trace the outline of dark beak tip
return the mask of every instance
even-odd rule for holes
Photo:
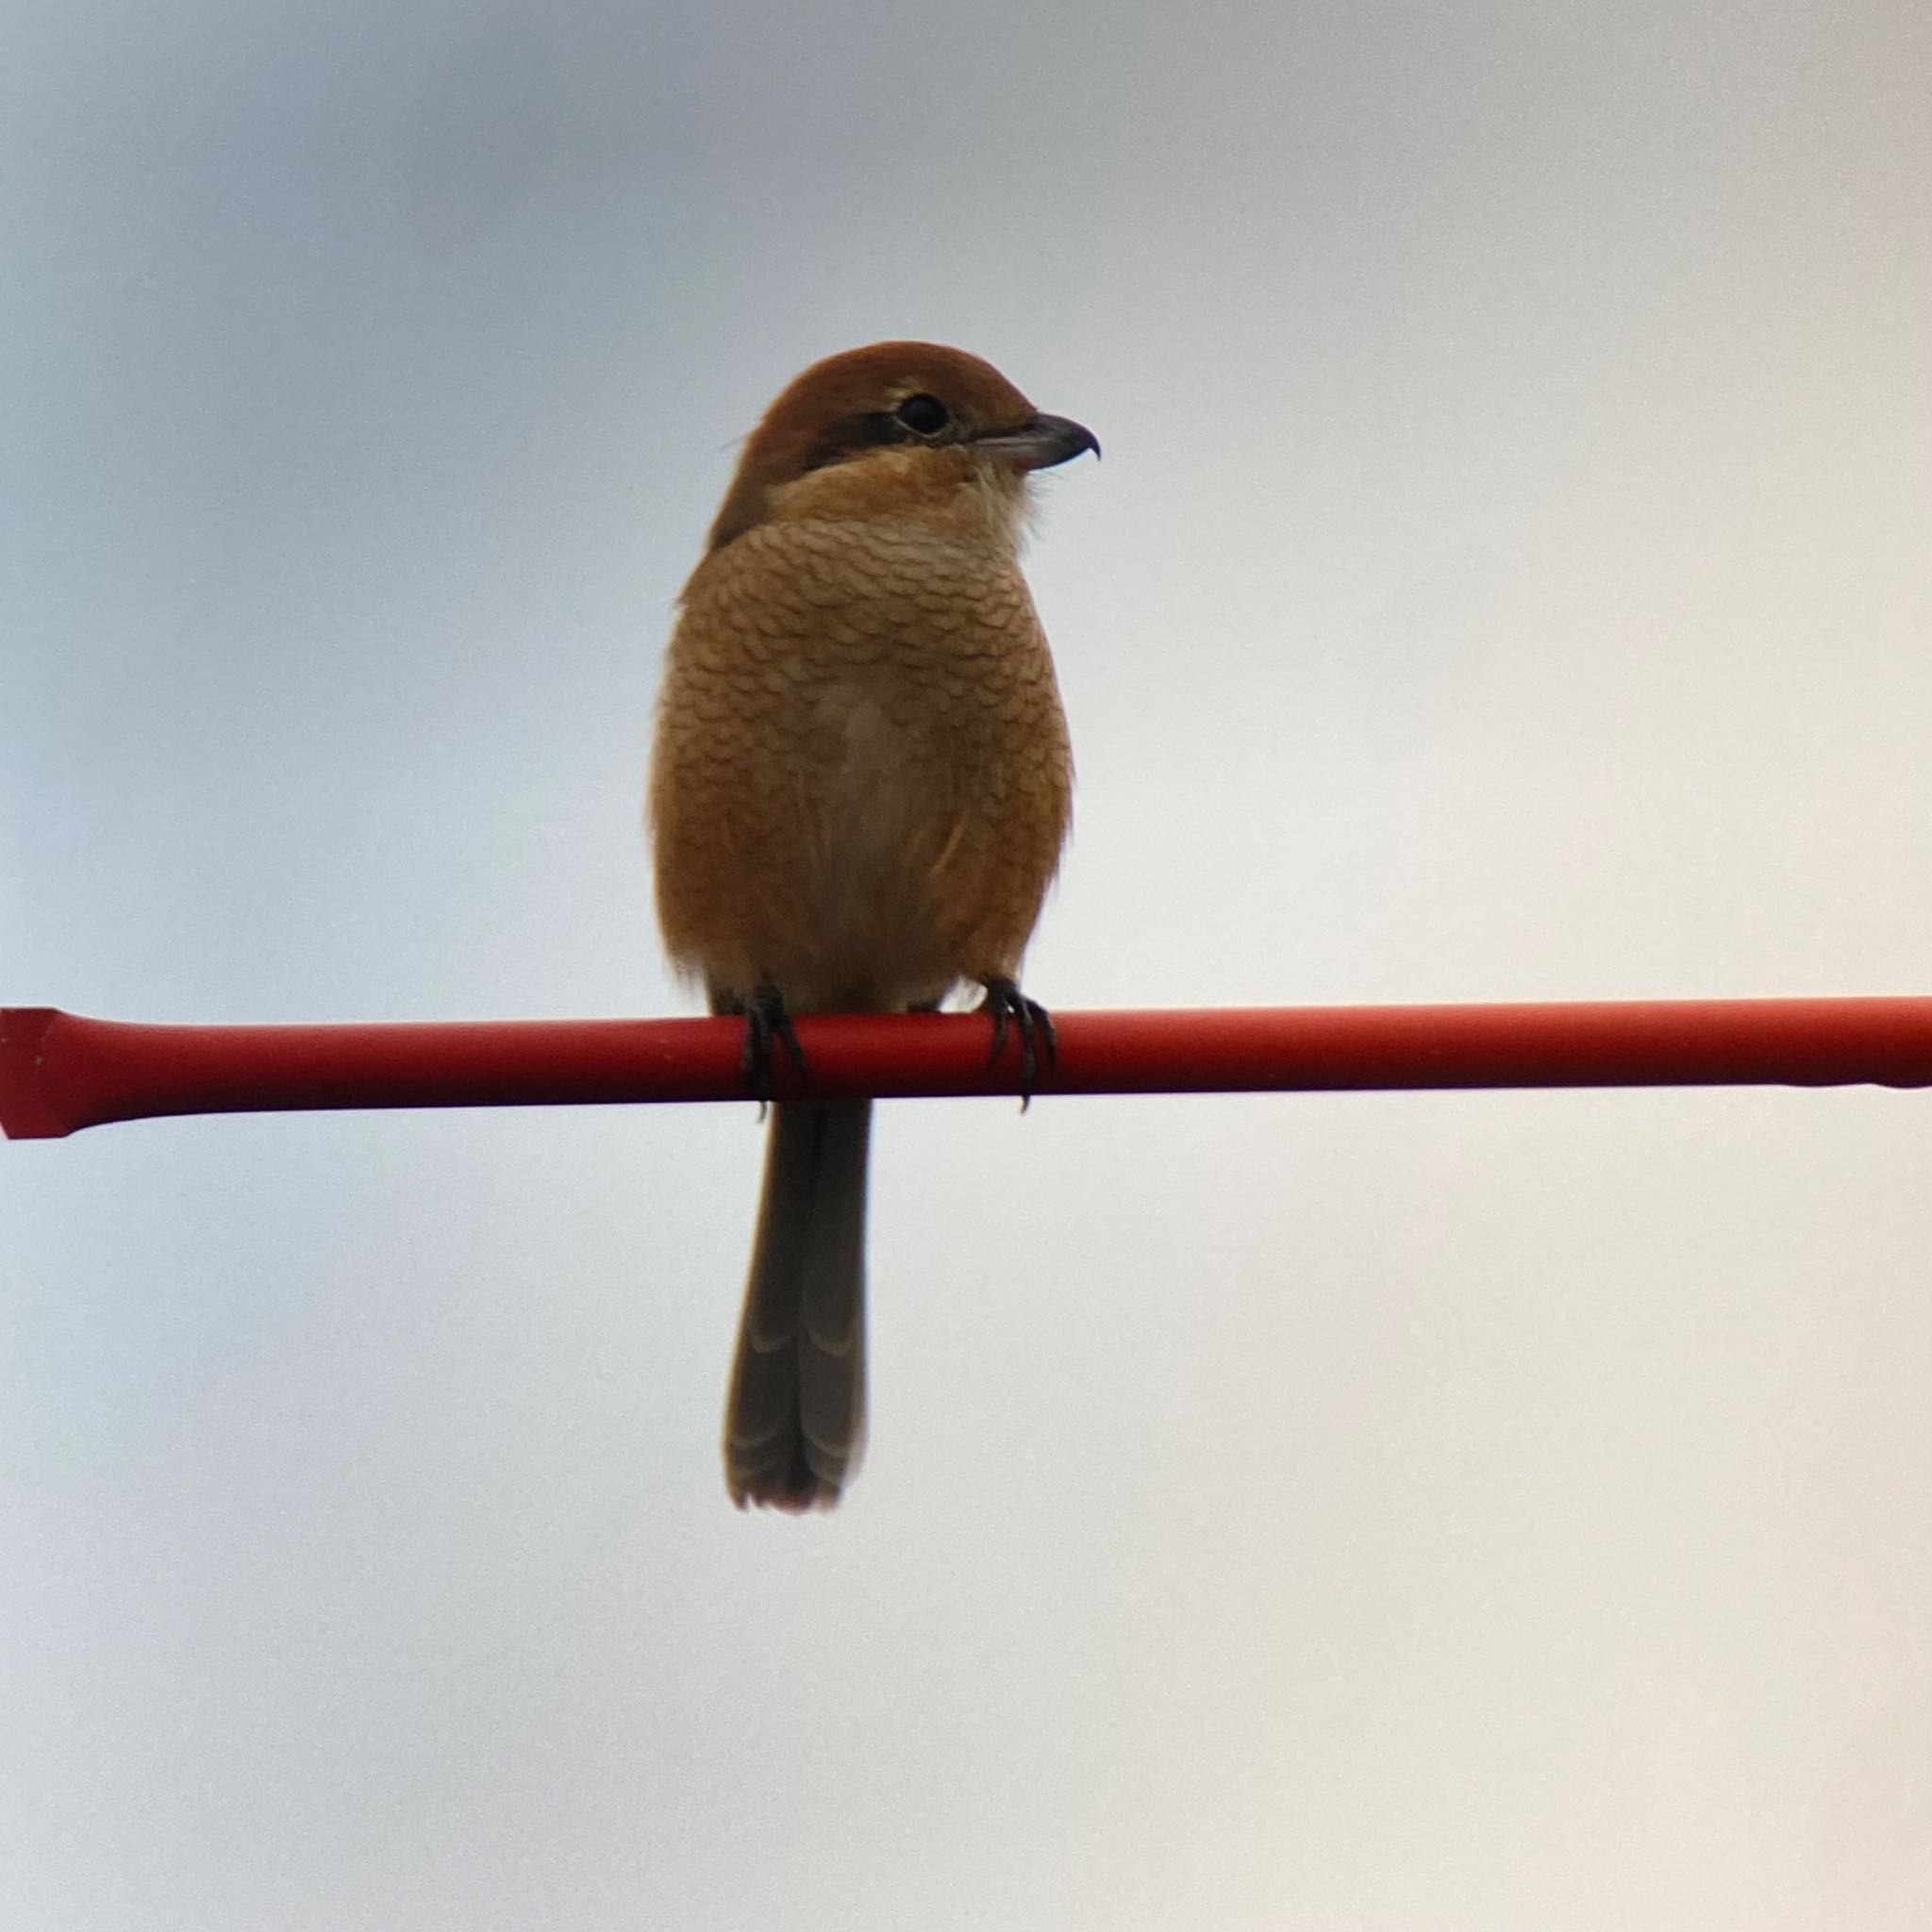
[[[1085,425],[1067,418],[1038,412],[1019,429],[995,432],[977,439],[979,447],[1026,472],[1059,466],[1091,450],[1097,458],[1100,451],[1099,440]]]
[[[1071,419],[1042,412],[1035,419],[1034,435],[1052,451],[1041,467],[1057,467],[1091,451],[1098,460],[1101,454],[1100,441],[1086,425]]]

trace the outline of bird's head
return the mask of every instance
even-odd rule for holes
[[[916,341],[889,341],[838,355],[807,368],[776,397],[744,445],[734,479],[708,536],[712,552],[758,524],[809,518],[946,513],[976,505],[1011,534],[1020,528],[1029,474],[1100,448],[1093,434],[1078,423],[1041,412],[990,363],[955,348]]]

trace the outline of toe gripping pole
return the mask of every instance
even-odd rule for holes
[[[1058,1056],[1033,1081],[1037,1094],[1736,1085],[1932,1085],[1932,997],[1783,999],[1067,1012],[1053,1015]],[[744,1098],[743,1022],[730,1018],[302,1025],[144,1024],[80,1017],[49,1008],[0,1008],[0,1125],[10,1139],[56,1138],[106,1122],[192,1113],[722,1100]],[[1017,1040],[990,1065],[991,1023],[986,1015],[800,1016],[795,1026],[806,1068],[774,1067],[774,1093],[812,1097],[1016,1094],[1024,1080]]]

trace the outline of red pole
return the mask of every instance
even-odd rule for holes
[[[1041,1093],[1773,1084],[1932,1086],[1932,997],[1077,1012],[1058,1014],[1058,1067],[1037,1081]],[[0,1008],[0,1125],[10,1139],[51,1138],[110,1121],[189,1113],[359,1108],[594,1104],[742,1098],[741,1022],[699,1019],[257,1026],[150,1025],[89,1019],[44,1008]],[[780,1049],[774,1080],[780,1096],[1015,1094],[1019,1091],[1017,1045],[990,1071],[988,1022],[974,1015],[812,1016],[796,1022],[811,1081],[802,1088]]]

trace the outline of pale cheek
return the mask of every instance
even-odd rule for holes
[[[1027,476],[1002,464],[981,462],[974,465],[974,492],[980,516],[996,541],[1019,557],[1033,533],[1038,507]]]
[[[885,450],[835,464],[775,487],[768,495],[763,521],[768,523],[846,522],[853,521],[912,522],[957,532],[959,537],[981,542],[988,541],[1015,557],[1030,532],[1033,504],[1028,476],[1001,462],[970,457],[957,448],[928,451]]]

